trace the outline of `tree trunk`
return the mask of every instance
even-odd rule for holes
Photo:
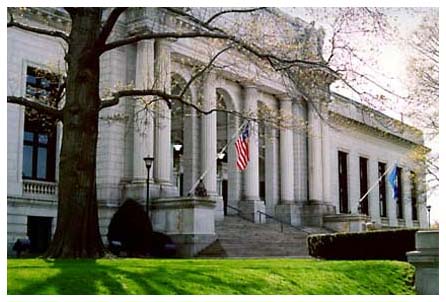
[[[104,248],[99,231],[95,176],[96,172],[96,154],[98,131],[98,118],[100,101],[99,96],[99,56],[95,49],[95,43],[101,26],[101,14],[99,8],[78,8],[70,12],[72,20],[69,48],[66,58],[68,64],[66,94],[66,102],[63,112],[63,135],[60,159],[59,178],[59,196],[57,225],[54,237],[46,254],[47,257],[58,258],[96,258],[104,256]]]

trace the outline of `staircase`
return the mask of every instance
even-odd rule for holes
[[[281,232],[281,223],[268,219],[266,224],[255,224],[249,221],[236,216],[225,216],[223,221],[216,222],[216,228],[217,240],[212,244],[200,252],[196,257],[308,257],[307,240],[307,233],[327,233],[327,231],[320,228],[306,228],[302,231],[287,225],[283,225],[283,232]]]

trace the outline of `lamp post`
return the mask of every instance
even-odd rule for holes
[[[149,209],[150,203],[149,205],[150,193],[149,188],[150,170],[153,163],[154,159],[153,157],[146,157],[142,160],[144,160],[147,170],[147,182],[146,201],[146,212],[150,219],[149,213]]]
[[[429,229],[431,228],[430,219],[430,217],[431,205],[427,205],[426,208],[428,212],[428,223]]]

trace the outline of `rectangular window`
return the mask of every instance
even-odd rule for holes
[[[378,163],[379,184],[379,202],[380,216],[383,217],[387,217],[387,207],[386,202],[387,204],[386,187],[386,178],[384,177],[383,176],[386,170],[386,164],[381,162]]]
[[[368,196],[369,195],[365,196],[367,192],[368,190],[368,159],[366,158],[360,157],[359,159],[360,179],[360,195],[362,199],[364,195],[365,197],[364,198],[360,204],[360,210],[361,214],[369,215]]]
[[[347,162],[347,153],[340,151],[338,151],[338,167],[339,189],[339,209],[340,213],[348,213],[348,185]]]
[[[402,219],[404,218],[403,213],[403,202],[404,198],[403,194],[402,177],[402,168],[398,167],[397,168],[397,189],[398,193],[396,203],[398,204],[396,205],[397,217],[398,219]]]
[[[55,181],[56,137],[56,121],[47,115],[39,113],[32,109],[27,108],[25,111],[24,140],[23,154],[22,175],[23,179],[32,179],[48,181]],[[41,69],[28,66],[27,70],[26,85],[26,97],[50,105],[54,105],[54,100],[59,84],[58,78],[53,74]]]
[[[416,221],[417,219],[418,221],[418,205],[417,201],[418,197],[417,184],[417,176],[415,172],[413,171],[410,172],[411,188],[411,196],[412,216],[412,220]]]

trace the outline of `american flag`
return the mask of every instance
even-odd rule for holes
[[[245,170],[248,164],[249,160],[249,123],[246,123],[245,127],[244,127],[242,132],[238,138],[235,143],[235,145],[237,156],[237,160],[236,164],[239,170],[243,171],[244,170]]]

